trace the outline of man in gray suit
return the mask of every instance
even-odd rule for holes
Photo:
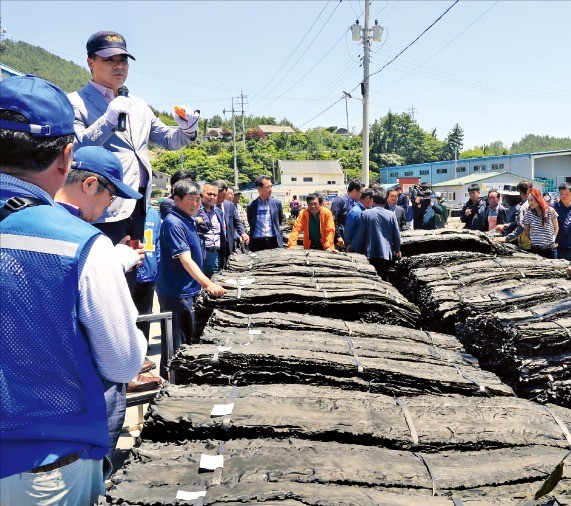
[[[69,95],[75,114],[75,149],[84,146],[102,146],[118,156],[123,166],[124,182],[145,197],[136,201],[119,198],[114,201],[95,225],[116,243],[128,234],[133,239],[143,239],[144,223],[152,185],[152,173],[147,151],[149,141],[167,150],[177,150],[196,140],[199,116],[185,107],[184,118],[176,114],[172,114],[179,125],[177,129],[169,127],[162,123],[143,100],[134,96],[125,96],[123,85],[128,77],[129,59],[135,60],[127,51],[125,39],[118,33],[105,31],[96,33],[89,38],[86,46],[88,55],[87,62],[92,74],[92,80],[82,89]],[[126,119],[125,131],[120,131],[122,117]]]

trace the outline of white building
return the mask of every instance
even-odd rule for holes
[[[380,183],[397,183],[398,178],[409,177],[416,177],[433,185],[455,179],[459,179],[476,174],[483,175],[498,172],[506,172],[520,176],[524,179],[535,180],[543,183],[544,191],[557,191],[558,186],[563,182],[571,182],[571,149],[556,151],[463,159],[393,167],[384,167],[380,169]]]
[[[312,193],[318,193],[324,197],[328,195],[338,195],[345,192],[345,177],[343,169],[339,160],[312,160],[290,161],[278,160],[278,167],[281,183],[274,184],[272,196],[287,204],[291,201],[295,194],[299,200],[304,200],[306,196]],[[251,199],[258,197],[256,188],[244,192],[245,196]]]
[[[481,196],[485,196],[489,190],[502,190],[517,186],[518,183],[526,179],[520,176],[506,172],[494,172],[487,174],[475,174],[439,183],[433,184],[432,188],[434,192],[440,192],[445,200],[450,204],[463,204],[469,199],[468,188],[471,184],[477,183],[480,186]]]

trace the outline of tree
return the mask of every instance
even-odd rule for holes
[[[431,160],[435,156],[431,152],[427,154],[426,149],[428,147],[432,149],[434,145],[434,139],[428,139],[431,135],[423,130],[418,124],[408,113],[396,114],[389,111],[386,116],[377,121],[372,125],[370,133],[370,158],[380,166],[383,164],[382,154],[397,154],[403,158],[406,164],[422,163]]]
[[[562,138],[552,137],[546,135],[542,136],[531,134],[527,134],[519,141],[512,144],[511,149],[511,154],[526,153],[571,149],[571,138],[567,137]]]
[[[222,117],[219,115],[214,115],[213,117],[208,120],[208,126],[213,128],[217,128],[222,126],[223,122]]]
[[[441,153],[441,160],[452,160],[456,158],[460,153],[462,149],[463,145],[463,141],[464,135],[463,129],[457,124],[456,124],[446,138],[444,142],[444,146]]]

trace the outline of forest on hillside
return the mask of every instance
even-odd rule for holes
[[[31,73],[43,78],[55,84],[67,93],[73,92],[82,87],[89,81],[91,77],[89,72],[83,68],[72,62],[61,58],[45,50],[40,47],[31,45],[21,41],[3,40],[0,46],[0,61],[4,64],[9,66],[23,73]]]

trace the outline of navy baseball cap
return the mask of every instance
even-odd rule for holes
[[[79,148],[74,154],[73,161],[71,168],[83,170],[95,173],[103,177],[117,188],[116,194],[120,197],[127,199],[141,199],[142,195],[123,182],[123,168],[119,159],[116,155],[104,148],[99,146],[87,146]]]
[[[99,56],[104,57],[111,57],[115,55],[125,55],[134,60],[136,59],[127,51],[126,42],[123,36],[118,33],[110,31],[99,31],[92,35],[87,42],[86,47],[88,54],[94,53]]]
[[[44,137],[58,137],[74,133],[74,110],[64,91],[53,84],[36,76],[30,74],[21,76],[13,76],[0,81],[0,110],[7,110],[21,114],[26,117],[29,123],[22,123],[14,121],[0,120],[0,128],[8,130],[28,132],[33,136]]]

